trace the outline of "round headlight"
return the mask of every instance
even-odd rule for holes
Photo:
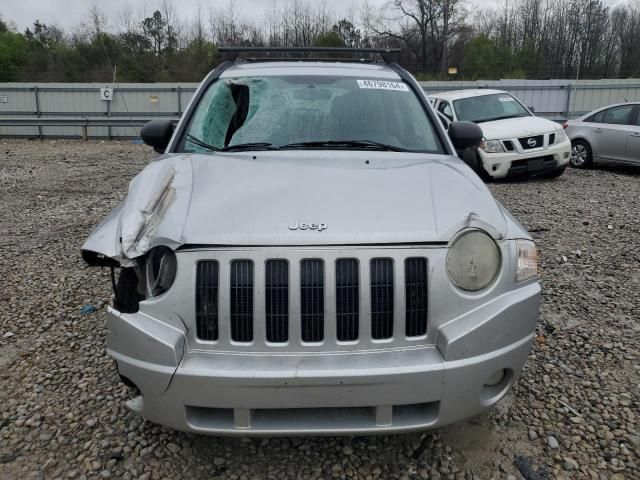
[[[148,298],[158,296],[166,292],[172,285],[176,277],[177,263],[175,254],[170,248],[163,246],[153,248],[148,254],[145,266],[147,293]]]
[[[499,271],[501,263],[501,255],[497,244],[489,235],[479,230],[469,230],[458,237],[451,246],[447,255],[447,269],[452,282],[461,289],[469,291],[478,291],[489,285],[495,278]]]

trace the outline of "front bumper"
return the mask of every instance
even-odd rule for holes
[[[517,176],[531,176],[544,175],[567,165],[570,159],[571,149],[571,141],[567,139],[558,144],[530,150],[496,153],[488,153],[479,148],[479,151],[481,160],[486,171],[493,178],[501,178]]]
[[[176,429],[206,434],[262,435],[359,434],[403,432],[438,427],[470,417],[493,405],[503,397],[518,376],[529,352],[538,316],[540,288],[537,282],[530,282],[440,326],[434,344],[354,352],[343,351],[313,352],[306,354],[215,351],[189,348],[186,329],[168,325],[143,313],[123,314],[110,309],[108,351],[116,360],[120,374],[132,381],[141,390],[141,395],[127,403],[129,407],[151,421]],[[486,386],[487,380],[502,370],[505,376],[495,385]]]

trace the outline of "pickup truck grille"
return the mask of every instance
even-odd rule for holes
[[[250,344],[256,341],[275,346],[292,341],[303,344],[354,342],[365,338],[369,341],[385,341],[401,336],[406,338],[421,337],[427,334],[428,312],[428,261],[423,257],[393,258],[376,257],[367,259],[345,258],[304,258],[291,262],[286,259],[253,260],[249,259],[215,260],[201,260],[197,262],[195,285],[195,306],[196,338],[206,341],[217,341],[226,333],[233,344]],[[399,318],[404,321],[396,325]],[[398,299],[399,288],[402,294]]]

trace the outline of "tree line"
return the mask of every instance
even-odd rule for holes
[[[337,16],[323,0],[273,0],[259,18],[247,15],[238,0],[229,0],[221,7],[204,10],[201,6],[186,20],[172,0],[160,0],[151,15],[140,14],[127,5],[111,18],[94,6],[87,13],[85,21],[69,30],[37,20],[22,32],[0,10],[0,81],[83,82],[134,82],[199,81],[221,60],[217,46],[312,46],[395,47],[404,50],[399,61],[422,79],[575,78],[627,78],[640,76],[640,0],[630,0],[612,7],[603,0],[504,0],[497,7],[482,7],[464,0],[389,0],[382,6],[364,0],[346,15]]]

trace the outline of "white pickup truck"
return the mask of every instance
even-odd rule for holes
[[[438,93],[429,97],[431,103],[437,112],[446,129],[453,121],[472,121],[482,128],[484,139],[478,151],[478,172],[482,177],[503,178],[510,176],[537,176],[556,177],[561,175],[567,167],[571,153],[571,143],[566,135],[562,126],[550,120],[535,116],[532,111],[516,98],[504,91],[484,89],[475,89]]]

